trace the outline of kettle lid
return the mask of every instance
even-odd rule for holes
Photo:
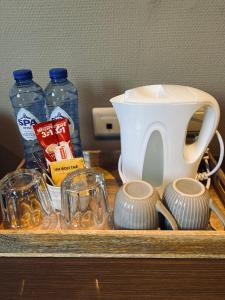
[[[197,102],[205,101],[209,98],[213,98],[212,96],[205,92],[191,87],[178,85],[168,85],[161,84],[157,85],[151,85],[139,87],[132,89],[126,91],[123,98],[124,103],[154,103],[189,102]]]

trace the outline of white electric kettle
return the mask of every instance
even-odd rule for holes
[[[203,91],[190,87],[175,85],[151,85],[136,88],[126,91],[125,94],[115,97],[110,100],[116,112],[120,124],[121,146],[121,155],[119,163],[119,171],[123,182],[137,179],[141,179],[150,182],[153,186],[158,187],[161,193],[165,186],[171,181],[180,177],[195,177],[202,157],[217,128],[220,113],[218,104],[215,98]],[[197,141],[190,145],[186,144],[186,137],[188,124],[194,113],[201,108],[205,108],[205,115]]]

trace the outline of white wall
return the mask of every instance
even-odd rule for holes
[[[80,96],[80,109],[81,131],[84,148],[119,148],[119,141],[96,141],[93,136],[91,113],[91,108],[95,106],[109,106],[109,99],[127,89],[140,85],[156,83],[172,83],[190,85],[210,92],[217,98],[221,106],[222,116],[220,124],[225,139],[225,1],[221,0],[120,0],[81,0],[77,1],[67,0],[46,1],[34,0],[0,0],[0,122],[0,127],[5,129],[1,136],[1,143],[14,152],[21,154],[18,132],[16,128],[12,110],[8,98],[8,91],[12,81],[11,71],[18,68],[32,68],[36,80],[44,87],[48,80],[48,69],[55,66],[68,67],[70,78],[78,87]]]

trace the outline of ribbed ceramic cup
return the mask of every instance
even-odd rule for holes
[[[208,228],[209,224],[211,210],[213,210],[225,227],[225,216],[211,198],[209,193],[205,186],[197,180],[190,178],[179,178],[168,185],[165,190],[163,197],[163,201],[166,207],[174,217],[178,225],[179,229],[186,230],[203,230]],[[170,226],[166,220],[166,227],[170,228]]]
[[[164,206],[160,200],[158,192],[148,183],[144,181],[137,180],[131,181],[125,184],[120,188],[115,197],[114,208],[114,224],[115,228],[120,229],[155,229],[159,228],[159,211],[167,219],[173,229],[178,229],[175,221],[172,216]]]

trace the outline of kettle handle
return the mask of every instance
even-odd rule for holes
[[[118,172],[123,184],[127,183],[127,180],[124,175],[122,171],[122,158],[120,154],[118,162]]]
[[[199,135],[197,141],[190,145],[186,145],[184,152],[185,159],[190,162],[192,162],[198,159],[205,151],[214,134],[218,124],[220,115],[220,112],[218,104],[215,100],[205,103],[206,109],[206,110],[202,124]]]

